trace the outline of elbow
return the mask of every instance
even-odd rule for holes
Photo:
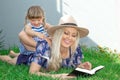
[[[25,31],[21,31],[18,35],[19,39],[21,40],[23,37],[24,36],[26,35]]]
[[[34,62],[32,62],[30,66],[29,73],[31,74],[35,74],[39,72],[40,70],[40,66]]]
[[[18,36],[20,39],[23,34],[23,31],[21,31],[18,35]]]

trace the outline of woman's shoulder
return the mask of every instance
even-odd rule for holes
[[[83,55],[82,54],[82,50],[80,46],[79,45],[76,49],[76,53],[79,54]]]
[[[81,46],[79,44],[76,49],[77,50],[81,50]]]

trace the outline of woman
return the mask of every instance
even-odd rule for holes
[[[62,67],[80,67],[88,69],[91,69],[91,64],[89,62],[81,63],[82,55],[82,54],[79,44],[78,46],[79,38],[81,38],[87,36],[89,32],[87,29],[80,27],[79,28],[76,24],[76,22],[72,16],[66,15],[68,16],[65,16],[61,17],[60,22],[59,20],[59,25],[51,27],[52,28],[48,29],[48,33],[52,38],[52,42],[50,46],[47,42],[38,41],[36,48],[36,53],[30,56],[29,57],[26,63],[31,65],[30,66],[29,72],[33,74],[48,76],[55,77],[61,77],[61,76],[65,78],[71,78],[71,76],[67,76],[67,74],[54,74],[52,75],[40,72],[41,67],[42,68],[46,68],[44,69],[49,70],[55,71],[61,68]],[[18,64],[23,64],[25,63],[20,63],[18,62],[24,59],[20,58],[21,54],[18,56],[17,63]],[[3,56],[0,56],[0,59],[4,59]],[[11,61],[13,60],[8,60]]]

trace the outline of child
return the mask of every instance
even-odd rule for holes
[[[21,43],[20,46],[20,53],[25,55],[29,55],[33,53],[34,53],[36,45],[34,47],[29,45],[29,44],[24,43],[28,41],[31,39],[33,39],[36,43],[39,39],[39,41],[43,41],[46,40],[49,44],[50,42],[50,40],[48,38],[49,35],[47,33],[47,29],[50,27],[49,24],[48,25],[45,21],[45,17],[43,9],[39,6],[32,6],[28,9],[25,19],[25,26],[23,30],[24,31],[22,31],[19,33],[24,32],[25,35],[20,36],[18,37],[22,37],[25,39],[23,40],[20,38]]]

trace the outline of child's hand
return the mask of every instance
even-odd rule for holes
[[[38,38],[44,39],[45,37],[45,35],[41,33],[38,32],[37,35]]]

